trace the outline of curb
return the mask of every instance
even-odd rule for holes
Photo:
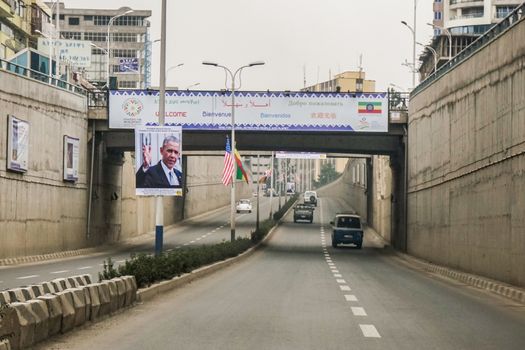
[[[502,282],[477,275],[464,272],[432,263],[410,255],[394,250],[392,250],[396,256],[413,266],[416,265],[420,268],[428,272],[430,272],[462,282],[466,284],[498,295],[520,303],[525,304],[525,289],[510,285]]]

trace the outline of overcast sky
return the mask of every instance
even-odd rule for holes
[[[204,60],[213,61],[233,69],[254,61],[265,61],[267,65],[254,67],[243,70],[242,90],[298,90],[303,87],[305,77],[307,86],[327,80],[332,75],[349,70],[359,70],[359,56],[362,55],[362,66],[367,79],[375,80],[377,91],[385,91],[391,83],[407,89],[412,86],[412,76],[408,67],[402,65],[405,60],[412,61],[412,32],[399,22],[405,20],[413,27],[413,12],[414,0],[196,0],[168,0],[167,23],[167,68],[182,62],[184,66],[170,70],[166,84],[184,89],[190,85],[200,83],[195,89],[219,90],[225,87],[223,71],[217,68],[201,65]],[[161,0],[62,0],[68,8],[108,8],[115,9],[125,6],[135,9],[152,10],[150,33],[152,40],[160,38],[160,22]],[[432,0],[417,0],[417,42],[428,43],[432,38],[432,28],[425,24],[433,19]],[[152,86],[158,85],[160,46],[157,42],[153,47]],[[421,52],[422,47],[417,47],[417,53]]]

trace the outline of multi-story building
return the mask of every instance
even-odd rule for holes
[[[336,75],[332,79],[301,89],[301,91],[318,92],[368,92],[375,91],[375,81],[365,79],[365,71],[347,71]]]
[[[8,59],[23,49],[28,47],[31,35],[31,24],[32,4],[34,1],[35,5],[40,1],[32,0],[0,0],[0,59]]]
[[[426,49],[420,57],[421,66],[419,70],[421,81],[434,71],[435,66],[439,67],[462,50],[469,45],[479,36],[486,32],[490,27],[499,22],[524,1],[522,0],[434,0],[433,9],[433,14],[434,38],[429,45],[434,49],[437,55],[437,65],[434,64],[434,55],[430,49]]]
[[[58,11],[59,15],[59,30],[62,39],[88,40],[92,42],[92,53],[91,66],[83,69],[82,76],[94,85],[104,86],[108,80],[107,71],[109,58],[109,76],[116,78],[118,88],[142,88],[148,85],[149,78],[148,71],[150,54],[148,31],[150,24],[147,19],[151,16],[151,10],[133,10],[127,7],[116,9],[77,9],[67,8],[60,2]],[[54,11],[52,16],[55,20],[57,11]]]

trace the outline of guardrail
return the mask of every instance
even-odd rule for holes
[[[414,89],[410,94],[411,98],[426,88],[435,81],[447,73],[484,47],[499,37],[510,28],[517,24],[525,18],[525,2],[519,6],[500,22],[496,24],[485,33],[474,41],[450,60],[439,68],[434,73],[430,75],[417,86]]]
[[[3,59],[0,59],[0,70],[6,71],[12,73],[23,76],[30,79],[38,81],[66,90],[83,95],[87,95],[87,91],[81,87],[56,78],[35,70],[7,61]]]

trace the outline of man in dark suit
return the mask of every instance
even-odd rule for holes
[[[182,188],[182,174],[175,166],[179,159],[180,155],[180,146],[179,139],[174,136],[167,136],[163,141],[162,147],[160,148],[160,152],[162,159],[155,165],[151,166],[151,146],[143,146],[143,163],[136,174],[136,180],[137,188]]]

